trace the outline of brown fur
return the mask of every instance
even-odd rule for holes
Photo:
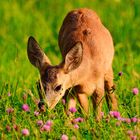
[[[41,77],[47,78],[44,83],[50,88],[46,94],[48,101],[49,106],[54,107],[60,98],[64,95],[66,90],[71,87],[75,87],[76,95],[81,105],[86,112],[88,112],[88,96],[92,96],[93,100],[93,106],[97,113],[96,112],[98,121],[101,116],[101,111],[102,103],[104,95],[104,86],[108,93],[106,97],[108,104],[109,108],[115,110],[117,109],[117,100],[114,94],[110,92],[113,86],[113,77],[112,62],[114,54],[114,50],[112,38],[108,30],[104,26],[99,18],[95,12],[89,9],[78,9],[74,10],[67,14],[61,27],[59,34],[59,46],[63,57],[63,61],[57,66],[49,67],[50,63],[48,60],[47,56],[40,55],[41,59],[34,60],[33,54],[41,54],[39,53],[31,53],[36,51],[33,46],[28,45],[28,51],[28,56],[32,56],[30,60],[33,65],[37,63],[33,61],[39,61],[39,66],[34,65],[39,68]],[[54,90],[57,85],[63,85],[59,92],[57,91],[59,94],[55,95],[56,91]],[[73,107],[76,105],[75,100],[71,97],[69,107]],[[47,70],[47,76],[43,74]],[[33,41],[29,38],[29,42]]]
[[[48,83],[56,82],[56,81],[58,70],[57,68],[50,66],[49,66],[44,70],[44,74],[41,75],[42,82],[43,81],[44,81]]]

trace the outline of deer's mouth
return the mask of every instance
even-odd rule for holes
[[[56,98],[52,100],[48,100],[46,101],[48,106],[49,110],[52,110],[57,104],[63,96],[63,93],[62,95],[55,97]]]
[[[40,79],[37,83],[37,87],[39,96],[40,97],[40,101],[42,101],[46,104],[47,104],[49,110],[52,110],[57,104],[64,95],[66,93],[56,95],[55,93],[51,94],[47,94],[47,97],[46,95],[41,82]]]

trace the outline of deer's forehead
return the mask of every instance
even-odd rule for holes
[[[59,72],[58,68],[53,67],[49,67],[44,70],[44,74],[42,76],[42,80],[48,83],[52,83],[56,82],[57,78],[58,70]]]

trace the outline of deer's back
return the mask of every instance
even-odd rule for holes
[[[109,69],[107,68],[111,65],[114,53],[112,38],[108,30],[102,24],[100,19],[95,12],[89,9],[79,9],[71,11],[67,16],[66,16],[64,20],[61,28],[59,34],[59,46],[63,57],[64,59],[67,53],[78,41],[82,42],[83,46],[83,53],[84,57],[91,59],[91,63],[93,64],[94,68],[97,67],[96,69],[103,69],[101,68]]]

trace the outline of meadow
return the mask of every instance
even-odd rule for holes
[[[54,140],[61,139],[65,140],[68,138],[72,140],[91,140],[95,139],[110,140],[122,140],[131,139],[133,140],[140,139],[140,58],[140,9],[140,0],[91,0],[61,0],[57,1],[53,0],[41,0],[43,1],[35,0],[1,0],[0,3],[0,140],[14,139],[28,140],[31,139],[47,139]],[[75,122],[71,123],[70,122],[72,118],[66,115],[64,109],[65,104],[61,100],[51,112],[46,111],[43,113],[38,113],[39,111],[37,104],[39,98],[36,86],[36,81],[40,78],[38,70],[31,65],[27,56],[27,41],[29,36],[34,36],[37,40],[54,65],[59,63],[62,59],[58,45],[58,33],[63,20],[66,15],[70,10],[81,7],[85,7],[90,8],[96,11],[100,17],[104,25],[108,28],[112,35],[114,41],[115,53],[113,64],[114,74],[114,82],[116,86],[115,94],[117,95],[119,107],[119,112],[113,113],[108,110],[106,102],[104,102],[103,109],[103,117],[101,121],[97,123],[91,107],[89,118],[85,119],[84,113],[80,112],[80,106],[77,104],[77,110],[74,114]]]

